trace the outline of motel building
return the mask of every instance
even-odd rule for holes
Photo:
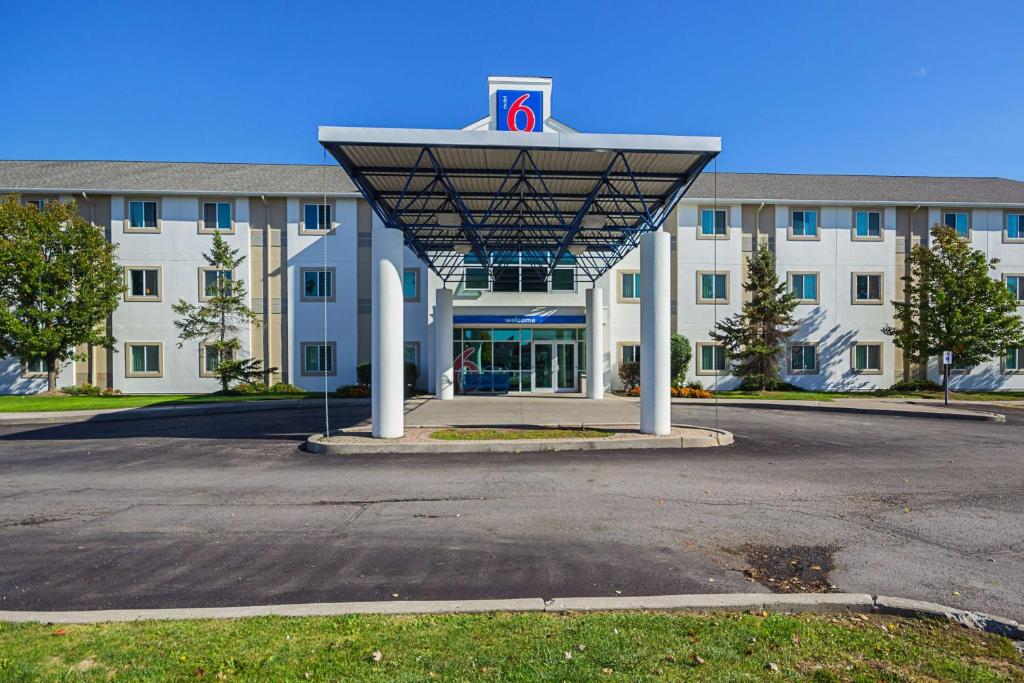
[[[594,399],[619,386],[620,363],[640,361],[644,432],[663,432],[668,422],[669,334],[683,333],[694,347],[689,376],[714,389],[736,387],[726,356],[708,337],[714,324],[742,307],[746,258],[763,243],[776,253],[778,273],[801,302],[795,313],[801,323],[785,355],[784,380],[811,390],[871,390],[913,377],[941,378],[937,360],[922,368],[908,364],[881,328],[893,320],[892,300],[900,298],[910,247],[928,242],[929,227],[940,222],[954,227],[999,264],[993,273],[1024,303],[1024,183],[1001,178],[849,176],[714,172],[720,138],[580,133],[552,116],[553,88],[549,78],[491,77],[487,83],[487,115],[461,129],[443,130],[321,127],[318,136],[331,161],[326,165],[291,165],[90,161],[0,161],[0,190],[37,204],[75,199],[81,213],[115,241],[126,283],[123,300],[109,322],[117,349],[82,348],[85,358],[60,369],[60,385],[91,383],[131,393],[215,392],[215,363],[201,343],[179,346],[171,307],[179,298],[198,303],[215,277],[202,260],[216,230],[246,257],[242,273],[260,321],[242,339],[243,353],[278,369],[268,378],[315,391],[356,383],[356,364],[372,361],[374,427],[380,437],[401,433],[404,361],[419,368],[419,388],[446,400],[457,394],[581,394]],[[954,370],[952,387],[964,389],[1024,389],[1024,348],[988,363]],[[45,368],[32,359],[0,358],[0,393],[33,393],[45,389]]]

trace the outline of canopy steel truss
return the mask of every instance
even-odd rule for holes
[[[577,279],[595,281],[638,245],[641,234],[659,229],[679,200],[720,148],[717,138],[670,138],[662,136],[569,135],[572,147],[550,144],[548,134],[491,133],[482,141],[478,132],[426,131],[447,136],[440,143],[426,135],[419,145],[407,134],[397,143],[382,134],[381,140],[346,139],[345,130],[364,132],[375,129],[321,129],[321,141],[346,171],[386,228],[402,230],[405,244],[445,282],[461,279],[467,254],[474,254],[473,266],[485,269],[489,276],[523,253],[550,274],[557,264],[574,263]],[[659,138],[671,141],[700,140],[695,150],[657,143]],[[628,138],[622,149],[602,144]],[[450,136],[466,132],[464,144]],[[586,147],[587,137],[602,146]]]

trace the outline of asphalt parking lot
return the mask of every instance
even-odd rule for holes
[[[322,423],[318,412],[289,411],[165,418],[142,421],[0,428],[0,610],[199,606],[327,601],[685,593],[767,590],[746,578],[748,546],[818,546],[832,550],[830,580],[842,591],[878,593],[929,600],[1023,619],[1020,574],[1024,553],[1024,409],[1009,410],[1006,424],[725,407],[675,406],[675,421],[731,429],[737,438],[733,447],[682,451],[343,457],[309,455],[298,444]],[[353,408],[334,416],[338,422],[358,422],[368,408]]]

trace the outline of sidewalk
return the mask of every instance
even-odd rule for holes
[[[409,426],[481,425],[620,424],[639,421],[639,398],[609,394],[601,401],[589,400],[578,394],[560,394],[520,396],[457,396],[453,401],[439,401],[428,395],[405,400],[406,422]],[[178,405],[154,407],[72,411],[0,413],[0,425],[56,424],[95,421],[116,421],[159,418],[195,414],[220,414],[274,410],[315,409],[322,405],[322,400],[308,398]],[[958,406],[943,407],[942,402],[925,399],[839,398],[830,401],[736,399],[717,399],[717,406],[758,409],[814,411],[945,419],[957,419],[1004,422],[1006,417],[998,413]],[[370,407],[369,399],[332,399],[331,407]],[[672,399],[673,405],[715,407],[715,399],[681,399]],[[1024,402],[1006,402],[1007,407],[1024,406]]]

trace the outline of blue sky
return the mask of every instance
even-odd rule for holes
[[[118,159],[321,163],[315,128],[320,124],[457,128],[485,114],[487,74],[554,76],[553,115],[583,131],[718,135],[724,138],[719,170],[745,171],[1024,176],[1024,2],[666,2],[532,3],[524,2],[207,2],[2,3],[0,18],[0,85],[6,101],[0,109],[0,159]]]

